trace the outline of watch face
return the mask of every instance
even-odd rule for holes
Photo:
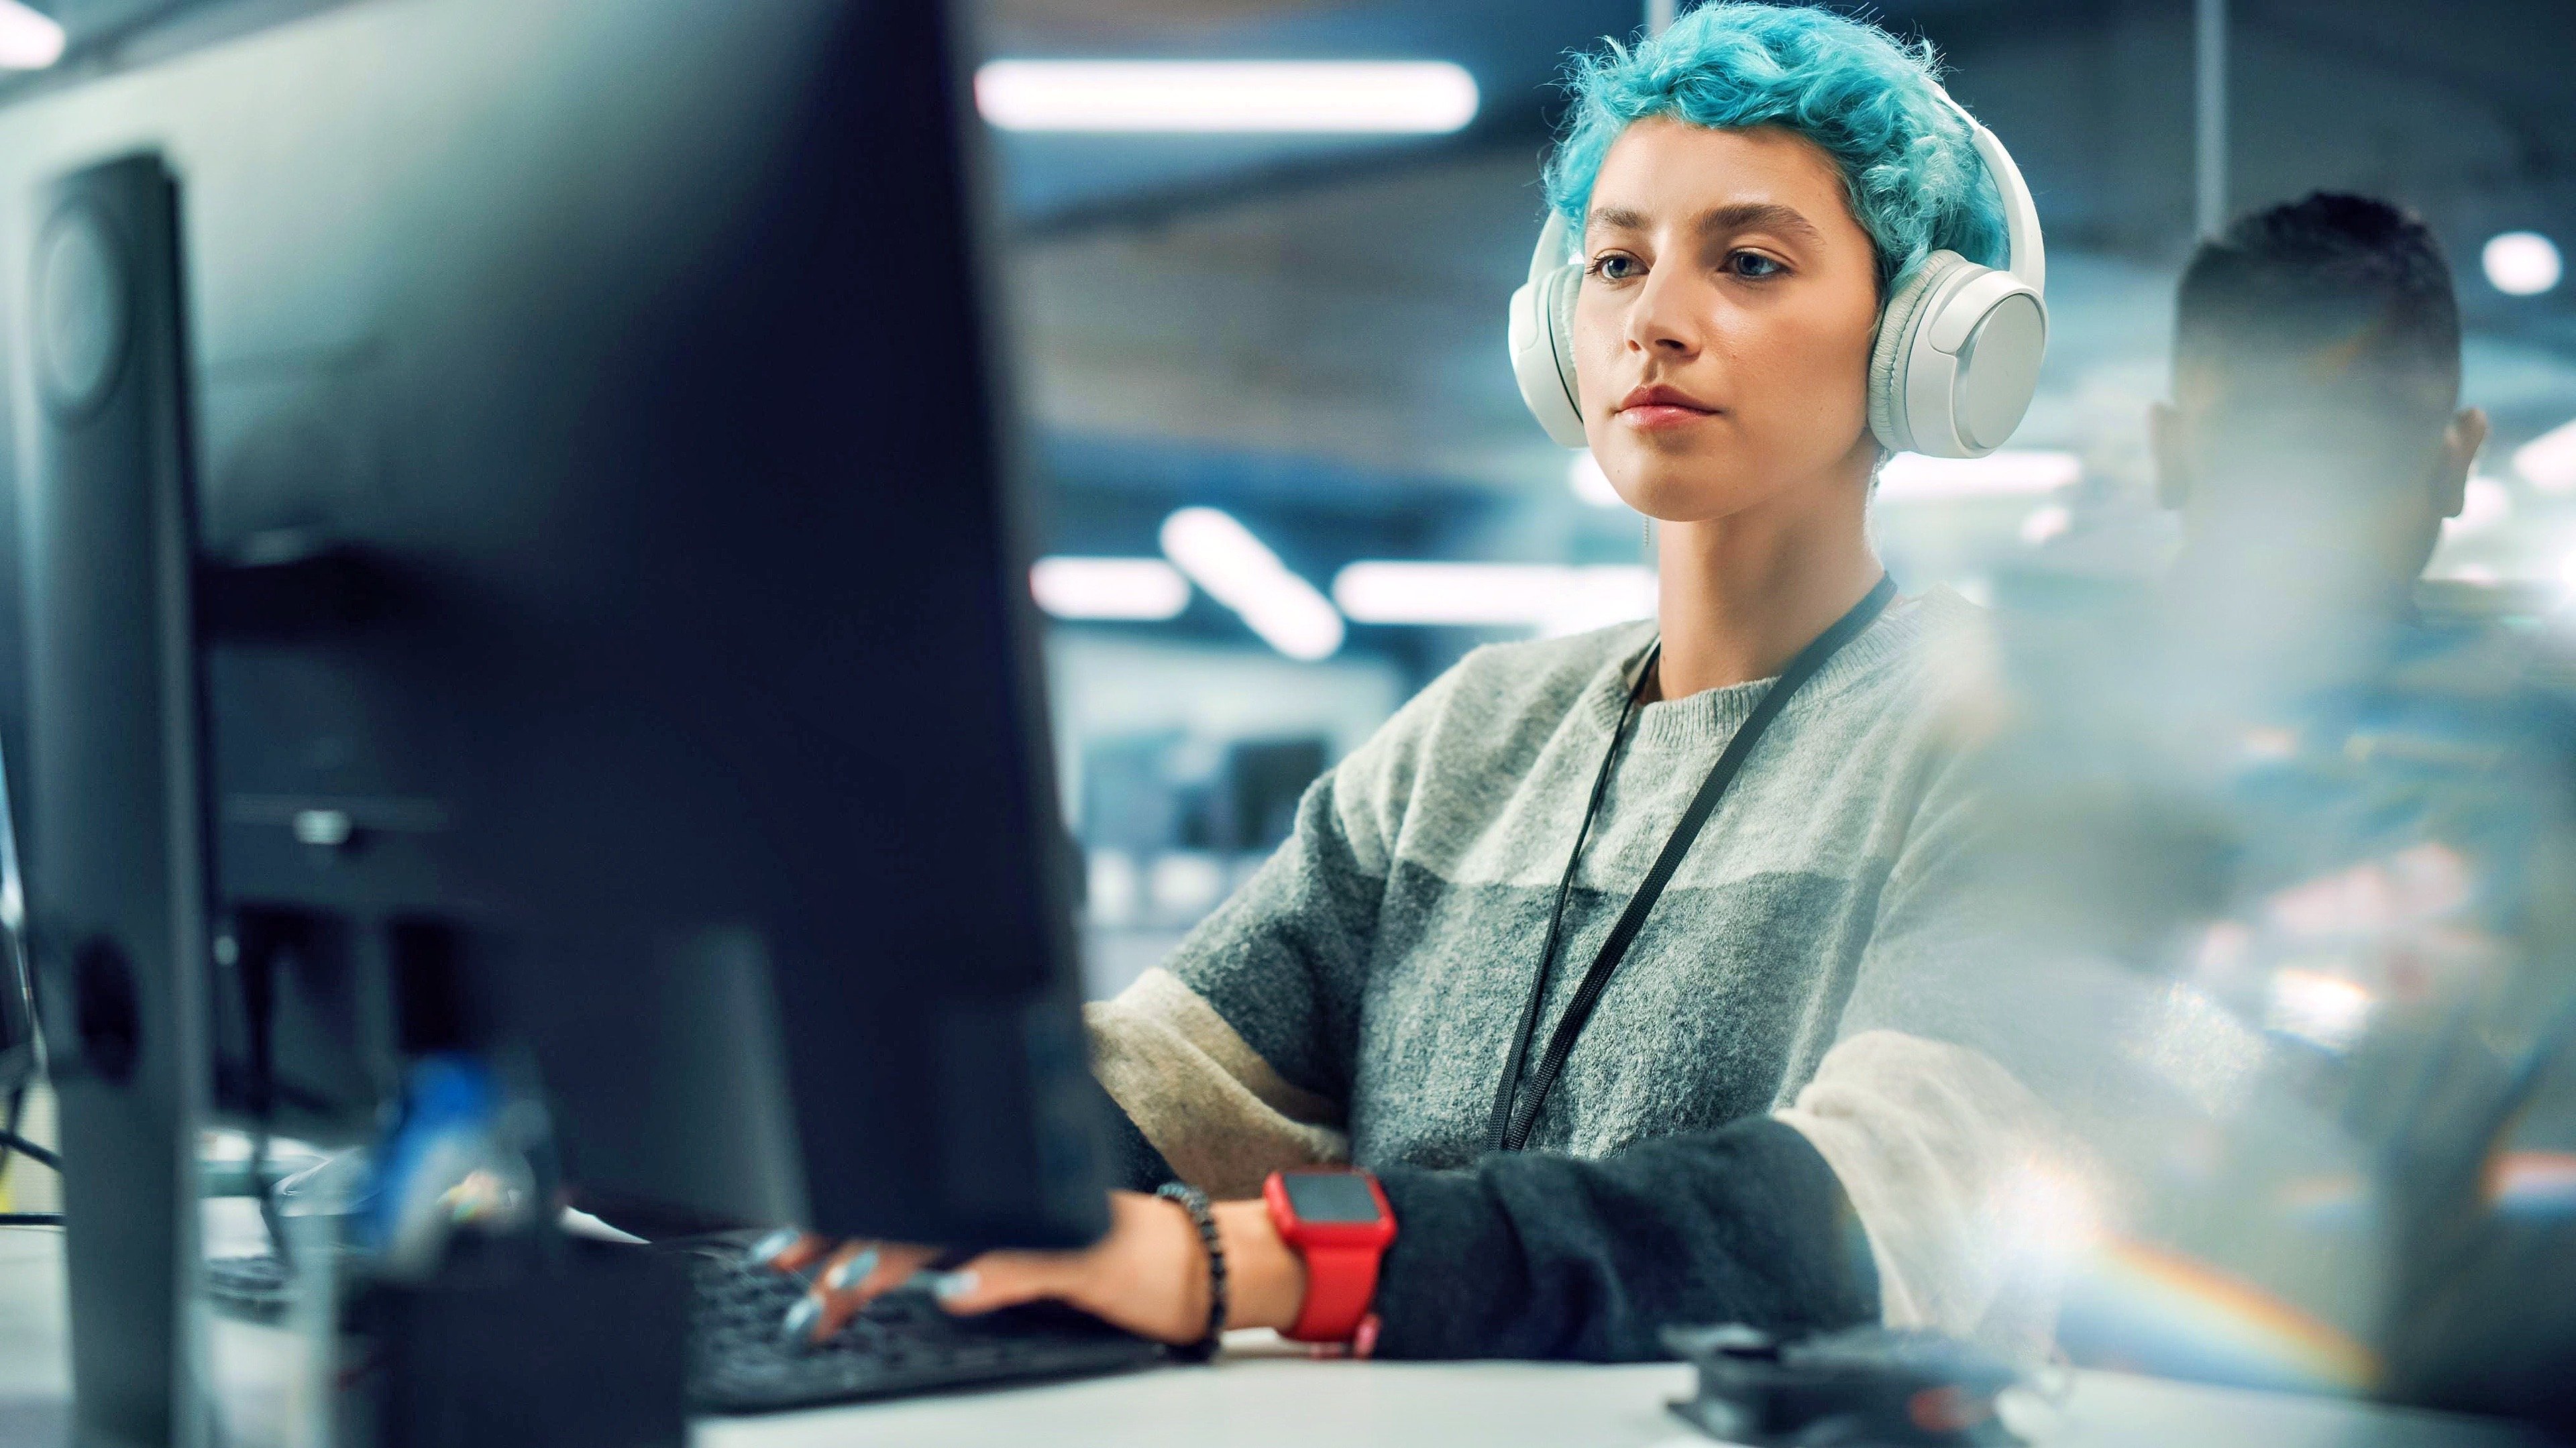
[[[1323,1172],[1286,1172],[1281,1178],[1298,1220],[1309,1223],[1374,1223],[1380,1219],[1379,1205],[1365,1178],[1355,1173]]]

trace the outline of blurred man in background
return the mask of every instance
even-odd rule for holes
[[[2267,855],[2315,870],[2266,902],[2273,922],[2312,908],[2343,943],[2321,955],[2372,1017],[2325,1082],[2347,1127],[2374,1156],[2390,1264],[2381,1311],[2387,1389],[2410,1399],[2567,1415],[2575,1399],[2556,1368],[2575,1344],[2566,1220],[2533,1184],[2571,1144],[2576,1118],[2548,1105],[2565,1050],[2568,712],[2542,649],[2493,621],[2427,616],[2415,585],[2447,518],[2457,516],[2488,421],[2477,409],[2459,409],[2460,330],[2449,265],[2423,222],[2376,199],[2321,194],[2248,216],[2197,253],[2180,288],[2172,400],[2150,418],[2163,500],[2183,514],[2186,548],[2169,584],[2167,618],[2192,656],[2236,665],[2232,706],[2274,728],[2279,767],[2247,782],[2247,816],[2270,825]],[[2275,930],[2313,951],[2324,931]],[[2286,961],[2269,961],[2276,1002]]]
[[[2249,215],[2197,250],[2179,288],[2172,397],[2150,416],[2161,499],[2182,515],[2183,550],[2147,599],[2019,634],[2021,730],[1997,763],[2018,925],[2067,1012],[2113,1031],[2109,1049],[2135,1076],[2102,1096],[2120,1191],[2116,1221],[2190,1307],[2136,1293],[2137,1258],[2078,1278],[2062,1335],[2077,1360],[2388,1395],[2449,1406],[2569,1416],[2572,1401],[2556,1367],[2576,1346],[2570,1227],[2554,1186],[2576,1143],[2564,1069],[2571,976],[2569,714],[2535,630],[2426,612],[2416,590],[2446,518],[2458,515],[2488,421],[2460,404],[2461,332],[2449,265],[2424,223],[2384,201],[2323,193]],[[2176,1328],[2192,1315],[2233,1317],[2226,1354]],[[2248,1311],[2248,1286],[2274,1299]]]
[[[2281,687],[2302,687],[2367,662],[2414,618],[2413,591],[2448,519],[2461,513],[2469,472],[2490,431],[2483,411],[2459,408],[2462,333],[2448,263],[2422,221],[2378,199],[2324,193],[2248,215],[2195,253],[2183,278],[2177,310],[2172,401],[2152,408],[2150,430],[2162,503],[2180,513],[2186,543],[2167,590],[2174,613],[2205,642],[2277,654]]]

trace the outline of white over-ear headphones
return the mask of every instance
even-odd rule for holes
[[[2007,441],[2033,399],[2047,334],[2043,242],[2034,202],[2021,174],[2000,141],[1936,85],[1935,94],[1967,123],[1975,149],[2001,195],[2007,227],[2008,268],[1997,272],[1945,249],[1932,252],[1898,285],[1882,310],[1869,364],[1868,415],[1873,434],[1889,449],[1942,457],[1979,457]],[[1574,303],[1584,271],[1562,217],[1552,209],[1531,260],[1528,280],[1511,298],[1508,343],[1522,397],[1552,439],[1569,449],[1586,446],[1570,335]]]

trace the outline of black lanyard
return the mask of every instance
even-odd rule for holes
[[[1649,912],[1764,732],[1800,688],[1844,646],[1873,623],[1897,593],[1893,579],[1884,574],[1868,595],[1791,660],[1728,742],[1637,891],[1617,921],[1561,1017],[1525,1093],[1520,1089],[1527,1056],[1547,991],[1566,905],[1584,844],[1601,807],[1628,726],[1659,657],[1660,641],[1650,650],[1620,713],[1556,894],[1537,975],[1497,1091],[1489,1124],[1488,1149],[1523,1150],[1542,1106],[1605,987],[1643,925]]]

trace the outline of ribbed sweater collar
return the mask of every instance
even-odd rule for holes
[[[1812,708],[1918,653],[1926,641],[1972,617],[1975,607],[1946,587],[1897,599],[1871,627],[1842,648],[1802,690],[1793,710]],[[1776,676],[1699,692],[1678,700],[1662,700],[1644,706],[1632,727],[1632,745],[1648,749],[1711,750],[1721,748],[1776,681]],[[1654,623],[1639,624],[1587,690],[1584,707],[1605,733],[1611,729],[1658,633]]]

